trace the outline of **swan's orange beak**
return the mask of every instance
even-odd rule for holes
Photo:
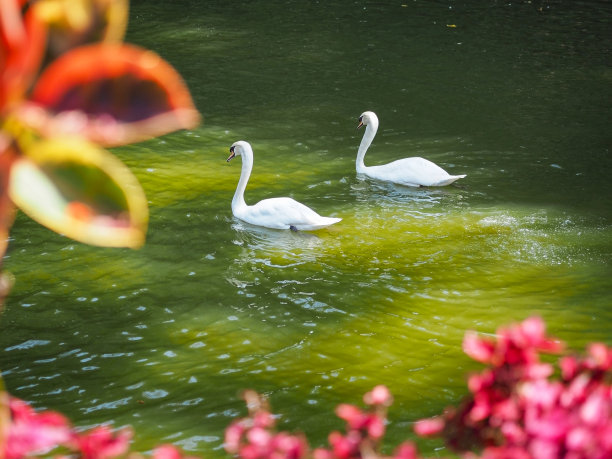
[[[359,123],[357,127],[357,129],[361,128],[363,125],[362,119],[360,117],[359,119]]]
[[[228,162],[232,160],[235,156],[234,148],[232,146],[230,149],[231,154],[230,155],[227,159],[226,162]]]

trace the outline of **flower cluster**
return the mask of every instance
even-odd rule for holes
[[[488,368],[469,377],[468,386],[471,394],[458,408],[448,408],[442,416],[417,422],[414,430],[422,436],[437,435],[444,437],[448,446],[457,451],[466,452],[476,449],[483,449],[482,458],[602,458],[612,457],[612,388],[608,380],[612,366],[612,349],[600,343],[590,344],[585,357],[567,356],[560,360],[560,380],[551,380],[555,369],[551,364],[540,361],[539,352],[556,353],[562,350],[563,344],[546,336],[544,322],[538,317],[498,330],[496,339],[481,338],[472,332],[466,334],[463,344],[464,351],[475,360],[488,364]],[[472,453],[467,453],[465,457],[474,457]]]
[[[100,426],[86,432],[79,432],[75,430],[64,416],[58,413],[50,411],[38,413],[23,401],[13,397],[7,397],[10,414],[10,419],[4,445],[0,444],[0,457],[7,459],[18,459],[45,454],[59,447],[72,454],[77,454],[84,459],[110,459],[124,457],[128,451],[132,433],[128,428],[113,432],[109,426]],[[152,459],[196,459],[185,456],[173,446],[166,445],[155,448]],[[131,459],[144,459],[138,455],[131,455]],[[61,459],[69,456],[56,456]]]
[[[225,448],[227,452],[244,459],[297,459],[309,457],[316,459],[349,459],[366,457],[373,458],[384,458],[379,451],[380,443],[385,434],[386,410],[392,403],[392,397],[386,386],[380,385],[364,395],[364,401],[372,409],[365,411],[351,404],[340,404],[336,410],[337,416],[346,422],[346,433],[335,431],[328,436],[330,448],[316,448],[312,452],[304,436],[274,431],[275,419],[270,412],[266,400],[254,391],[245,391],[244,395],[249,411],[249,416],[235,421],[225,430]],[[398,447],[392,457],[396,459],[417,459],[416,447],[410,442],[405,442]]]
[[[305,456],[308,448],[305,438],[300,435],[294,435],[283,432],[278,433],[274,431],[275,420],[268,407],[267,401],[254,391],[246,390],[243,395],[249,410],[249,416],[232,422],[225,432],[225,448],[227,452],[245,459],[257,459],[261,458],[280,459],[297,459]]]
[[[71,451],[80,452],[82,457],[92,459],[112,458],[123,454],[127,451],[131,435],[129,430],[118,431],[115,435],[107,426],[100,426],[87,433],[78,433],[71,426],[65,417],[58,413],[52,412],[37,413],[23,401],[16,398],[9,398],[9,405],[11,420],[6,438],[5,453],[6,459],[17,459],[50,450],[62,445]]]
[[[469,331],[462,346],[469,356],[487,365],[486,369],[469,377],[468,386],[471,393],[458,407],[450,407],[440,416],[415,422],[414,431],[421,436],[441,436],[446,442],[447,446],[467,459],[553,459],[604,459],[612,456],[612,348],[600,343],[590,343],[585,356],[566,355],[560,359],[558,368],[540,360],[540,352],[557,353],[563,349],[562,343],[547,336],[542,319],[531,317],[522,323],[499,329],[495,338],[483,338]],[[339,404],[335,413],[347,424],[344,432],[334,431],[328,435],[329,447],[311,449],[304,435],[275,431],[276,420],[264,398],[252,390],[243,392],[249,415],[230,423],[225,432],[225,448],[228,453],[243,459],[419,459],[417,449],[410,440],[400,444],[390,457],[381,453],[381,443],[386,431],[387,411],[393,401],[390,391],[380,384],[364,395],[365,410],[351,404]],[[61,414],[50,412],[37,413],[23,402],[0,391],[0,458],[17,459],[45,454],[59,446],[85,459],[142,458],[139,454],[127,454],[132,433],[128,430],[113,432],[105,425],[83,433],[75,430]],[[185,456],[172,445],[164,445],[154,450],[152,459],[197,459]],[[9,418],[7,422],[3,406],[8,406]]]
[[[332,432],[328,437],[331,449],[316,448],[313,454],[315,459],[349,459],[365,457],[381,457],[379,450],[380,444],[385,432],[386,417],[387,409],[393,403],[393,398],[387,387],[382,385],[378,385],[364,395],[364,402],[372,408],[368,411],[364,411],[356,406],[348,404],[340,404],[336,409],[336,415],[346,422],[346,432],[343,434],[337,431]],[[393,457],[399,459],[411,459],[416,458],[416,449],[412,443],[406,442],[398,447]]]

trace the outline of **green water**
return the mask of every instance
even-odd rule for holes
[[[145,451],[162,442],[172,442],[195,454],[221,458],[223,429],[245,410],[238,392],[249,387],[268,394],[282,429],[305,431],[314,446],[324,445],[328,431],[343,427],[332,411],[339,402],[360,403],[362,394],[380,382],[388,385],[396,397],[390,415],[388,447],[410,437],[413,420],[436,414],[465,395],[465,373],[479,367],[462,353],[460,343],[467,328],[492,333],[500,325],[538,313],[546,319],[550,332],[578,350],[594,339],[612,344],[612,202],[610,26],[612,3],[595,1],[467,2],[445,1],[208,2],[204,1],[133,1],[127,40],[157,51],[182,73],[205,120],[198,129],[112,150],[135,172],[149,198],[151,218],[146,246],[138,251],[95,248],[72,242],[18,215],[5,265],[17,280],[0,321],[0,366],[8,390],[38,407],[63,411],[80,427],[104,423],[135,428],[134,450]],[[226,164],[229,146],[236,140],[249,140],[255,152],[254,172],[246,192],[247,203],[274,196],[290,196],[326,215],[343,217],[341,223],[315,233],[295,233],[255,228],[232,218],[230,204],[240,172],[240,158]],[[364,110],[376,111],[382,124],[365,161],[370,166],[409,156],[424,156],[465,179],[442,189],[411,189],[358,179],[354,159],[363,132],[356,130],[357,118]],[[448,454],[435,441],[419,443],[427,454]]]

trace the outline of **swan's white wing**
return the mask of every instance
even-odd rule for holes
[[[273,198],[263,200],[252,206],[247,206],[238,217],[252,224],[279,229],[288,229],[293,226],[297,229],[304,230],[311,230],[324,227],[340,221],[342,219],[325,217],[321,216],[313,210],[301,203],[291,198],[285,197]]]
[[[442,186],[447,185],[460,178],[466,177],[465,175],[451,176],[443,169],[434,163],[426,159],[419,157],[411,157],[397,160],[385,165],[368,167],[366,171],[366,175],[379,180],[389,181],[407,186]]]

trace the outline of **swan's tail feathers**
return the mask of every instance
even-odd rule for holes
[[[321,225],[318,227],[321,228],[337,223],[342,220],[342,218],[330,217],[322,217]]]
[[[432,186],[445,186],[450,184],[454,182],[459,179],[466,177],[466,173],[462,175],[452,175],[443,180],[431,185]]]
[[[315,230],[324,228],[333,224],[337,223],[342,220],[342,218],[330,217],[326,217],[320,216],[317,222],[308,224],[300,225],[296,225],[297,229],[304,230]]]

